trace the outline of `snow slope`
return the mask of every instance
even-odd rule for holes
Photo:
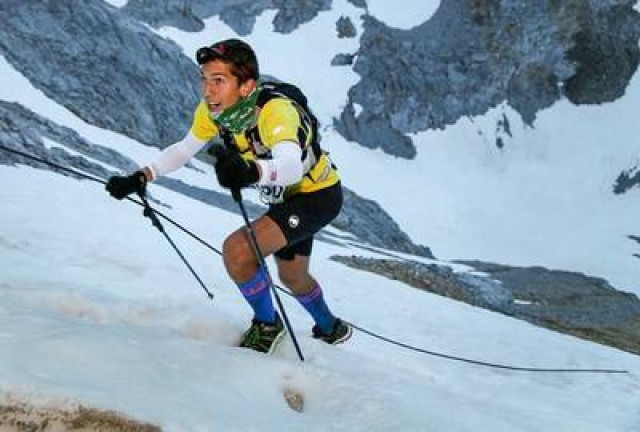
[[[498,363],[541,368],[612,368],[629,370],[625,375],[515,372],[468,365],[405,350],[357,332],[349,343],[337,347],[325,346],[310,338],[311,321],[301,307],[286,296],[282,297],[307,360],[301,365],[289,340],[273,358],[233,347],[251,317],[248,309],[226,275],[220,258],[167,224],[167,230],[217,297],[211,303],[162,237],[133,203],[112,201],[99,185],[25,167],[0,167],[0,266],[0,393],[5,400],[15,397],[63,405],[71,400],[106,409],[114,409],[162,426],[165,431],[316,431],[634,431],[640,429],[640,361],[637,356],[545,330],[517,320],[406,287],[401,283],[348,268],[327,259],[334,254],[376,256],[345,241],[316,244],[312,266],[336,314],[361,326],[418,347]],[[509,107],[498,107],[482,118],[466,119],[443,131],[418,134],[419,154],[415,161],[398,160],[344,141],[329,129],[324,141],[339,162],[345,183],[363,195],[378,200],[416,241],[430,245],[443,258],[477,258],[529,265],[539,263],[608,277],[621,288],[638,288],[637,266],[623,258],[633,250],[623,239],[637,210],[637,190],[618,198],[607,192],[618,167],[637,156],[639,147],[631,119],[638,101],[637,76],[624,99],[609,105],[576,108],[561,102],[539,116],[535,129],[524,128]],[[325,125],[346,100],[346,90],[359,78],[348,69],[327,66],[333,54],[355,48],[355,42],[327,38],[319,30],[347,13],[357,20],[359,11],[345,1],[288,37],[270,33],[270,12],[261,15],[250,41],[266,52],[263,71],[299,83],[318,103]],[[34,88],[2,59],[0,99],[17,101],[99,144],[108,145],[144,164],[158,152],[125,137],[90,126]],[[218,248],[227,233],[241,225],[241,218],[152,185],[154,195],[173,206],[165,211]],[[231,36],[230,30],[213,18],[204,33],[192,35],[165,28],[159,32],[179,41],[187,52],[207,40]],[[195,161],[204,174],[182,169],[173,176],[219,191],[210,168]],[[495,121],[504,111],[511,121],[513,134],[501,153],[494,145]],[[281,395],[289,387],[305,396],[304,413],[290,411]],[[306,67],[290,66],[290,57],[299,55]],[[415,184],[412,201],[402,191]]]
[[[5,191],[0,206],[0,260],[3,264],[3,279],[0,285],[0,382],[4,391],[30,398],[76,399],[92,406],[122,411],[171,431],[240,430],[317,430],[382,431],[477,430],[477,426],[493,431],[536,430],[573,431],[632,430],[639,426],[640,410],[633,395],[640,390],[638,357],[545,330],[516,320],[408,288],[399,283],[350,269],[328,260],[331,254],[363,253],[345,245],[318,244],[313,270],[320,278],[337,314],[366,328],[424,348],[491,361],[534,367],[630,369],[631,375],[598,375],[507,372],[452,362],[404,350],[357,332],[343,347],[324,346],[309,337],[311,322],[300,307],[287,297],[283,299],[307,359],[301,366],[289,341],[273,358],[233,347],[251,316],[226,276],[220,258],[172,229],[168,230],[217,297],[211,304],[159,233],[155,231],[134,204],[109,200],[99,185],[30,169],[1,167],[0,181],[22,185]],[[240,219],[156,187],[154,193],[175,206],[170,215],[189,222],[190,227],[217,246]],[[301,415],[287,408],[280,391],[289,387],[305,395],[305,412]]]

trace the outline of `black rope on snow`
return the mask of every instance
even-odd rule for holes
[[[436,357],[485,367],[514,371],[525,372],[562,373],[580,373],[603,374],[628,374],[628,370],[606,369],[572,369],[550,368],[540,368],[520,367],[487,362],[460,357],[424,349],[407,344],[381,335],[350,322],[344,321],[355,329],[372,337],[387,343],[409,350]],[[106,185],[106,181],[43,159],[5,146],[0,143],[0,149],[15,153],[22,156],[45,164],[73,174]],[[203,245],[222,257],[222,252],[209,244],[193,233],[157,210],[152,211]],[[279,286],[274,284],[275,288],[291,297],[295,297],[292,293],[285,289]],[[128,200],[144,207],[144,204],[127,196]]]
[[[409,345],[380,335],[360,327],[352,323],[348,323],[353,327],[364,333],[393,345],[394,345],[421,353],[437,357],[482,366],[515,371],[534,372],[570,373],[598,373],[621,374],[628,374],[627,370],[603,369],[564,369],[542,368],[520,367],[499,364],[469,359],[427,350]]]
[[[56,168],[61,170],[87,179],[101,184],[105,185],[108,183],[104,180],[90,175],[58,164],[29,154],[15,149],[10,148],[0,144],[0,149],[17,154],[24,157]],[[153,208],[153,212],[200,243],[204,246],[222,256],[222,252],[209,244],[190,231],[161,212]],[[143,203],[129,197],[124,198],[142,207],[145,207]]]
[[[152,208],[142,192],[138,194],[142,202],[139,202],[127,196],[126,199],[143,207],[143,215],[151,220],[153,226],[159,230],[167,240],[205,292],[210,300],[213,300],[214,296],[212,292],[208,289],[196,272],[172,239],[166,232],[163,227],[157,216],[159,215],[171,223],[176,224],[171,219]],[[8,151],[38,162],[48,165],[65,172],[96,182],[105,185],[108,183],[104,180],[90,175],[61,165],[27,153],[14,149],[5,146],[0,143],[0,149]],[[203,242],[203,241],[193,234],[189,233],[195,238]]]

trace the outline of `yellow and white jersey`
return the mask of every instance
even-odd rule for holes
[[[268,101],[258,112],[256,126],[247,132],[233,135],[234,143],[241,155],[247,160],[258,160],[271,158],[271,151],[279,142],[288,141],[298,143],[303,151],[303,176],[301,180],[286,187],[284,191],[284,198],[299,193],[307,193],[319,190],[336,184],[339,180],[338,174],[327,155],[323,153],[317,161],[311,147],[312,138],[311,124],[304,124],[301,115],[293,102],[285,98],[277,97]],[[196,108],[191,128],[191,132],[199,141],[209,141],[221,132],[211,116],[206,104],[203,100]]]

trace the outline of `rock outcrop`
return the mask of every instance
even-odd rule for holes
[[[455,272],[443,265],[429,265],[407,260],[335,256],[331,259],[352,267],[373,272],[395,280],[401,281],[417,288],[525,320],[537,325],[621,349],[636,354],[640,354],[640,301],[636,295],[616,290],[605,280],[577,273],[547,269],[542,267],[517,267],[474,261],[461,262],[487,275],[485,276]]]
[[[614,100],[622,95],[638,65],[639,57],[640,17],[629,0],[578,0],[530,2],[515,0],[444,0],[430,20],[410,30],[393,29],[369,16],[364,18],[364,30],[354,69],[363,79],[349,91],[349,102],[335,123],[342,136],[370,148],[380,148],[393,155],[411,159],[417,152],[407,134],[454,124],[460,117],[480,115],[505,100],[519,112],[526,123],[533,124],[537,112],[565,96],[574,103],[591,104]],[[363,110],[353,109],[357,103]]]
[[[122,133],[148,145],[163,147],[180,139],[183,135],[199,98],[198,69],[194,62],[188,59],[177,45],[156,35],[143,25],[122,14],[101,0],[86,0],[80,4],[56,1],[28,2],[16,0],[6,0],[1,7],[12,12],[0,14],[0,53],[37,88],[90,124]]]
[[[631,168],[622,172],[617,178],[613,187],[613,192],[616,194],[621,194],[625,193],[635,187],[640,187],[640,166],[635,166]]]
[[[201,31],[204,27],[203,20],[213,16],[217,16],[237,33],[242,36],[250,34],[255,24],[257,16],[267,10],[277,10],[273,22],[274,30],[281,33],[290,33],[302,24],[311,20],[322,10],[329,10],[332,0],[310,0],[302,1],[268,0],[239,0],[230,2],[203,0],[169,0],[161,3],[151,0],[130,0],[122,11],[154,27],[171,26],[187,31]]]

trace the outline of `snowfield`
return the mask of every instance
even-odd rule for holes
[[[640,430],[640,357],[530,325],[525,322],[414,289],[396,281],[349,268],[329,259],[333,255],[385,256],[355,246],[348,235],[330,227],[333,242],[316,242],[312,267],[335,314],[366,329],[419,348],[491,363],[537,368],[626,370],[627,374],[518,372],[461,363],[405,349],[357,331],[343,346],[327,346],[311,338],[311,320],[295,300],[281,295],[306,359],[301,364],[289,339],[272,357],[234,347],[251,319],[250,310],[228,277],[219,256],[165,222],[166,230],[216,296],[211,302],[165,240],[135,204],[112,200],[101,185],[23,166],[0,166],[0,431],[7,406],[23,400],[40,409],[65,410],[80,404],[102,410],[113,410],[168,431],[479,431],[630,432]],[[442,131],[429,131],[413,136],[419,152],[415,160],[398,159],[345,141],[327,125],[323,143],[337,162],[345,184],[359,194],[380,203],[416,243],[430,246],[444,265],[451,259],[477,259],[515,265],[539,265],[606,278],[618,289],[640,293],[639,245],[625,236],[638,233],[639,189],[617,196],[611,190],[619,171],[640,162],[640,136],[635,132],[640,103],[640,80],[637,73],[623,98],[609,105],[576,107],[562,101],[540,114],[533,128],[525,126],[509,105],[497,106],[482,117],[463,119]],[[264,72],[298,84],[306,91],[323,124],[330,125],[346,102],[346,91],[360,79],[350,68],[328,66],[334,54],[357,50],[357,39],[337,39],[334,29],[339,16],[350,16],[361,35],[361,10],[342,0],[290,35],[272,33],[273,10],[261,14],[248,41],[256,46]],[[50,100],[0,57],[0,99],[18,102],[95,143],[111,147],[143,165],[159,152],[120,135],[86,124],[67,109]],[[218,249],[228,233],[242,225],[242,218],[151,184],[153,196],[172,207],[161,210]],[[419,12],[370,0],[369,12],[391,24],[407,29],[429,18],[440,2],[429,1]],[[203,32],[192,34],[164,27],[157,32],[178,42],[190,58],[197,47],[235,34],[214,17]],[[180,170],[171,176],[220,192],[212,168],[195,160],[202,172]],[[513,130],[502,151],[496,147],[496,123],[505,113]],[[291,391],[304,397],[302,413],[291,410],[282,394]],[[321,29],[332,28],[332,38]],[[47,146],[65,146],[49,140]]]

